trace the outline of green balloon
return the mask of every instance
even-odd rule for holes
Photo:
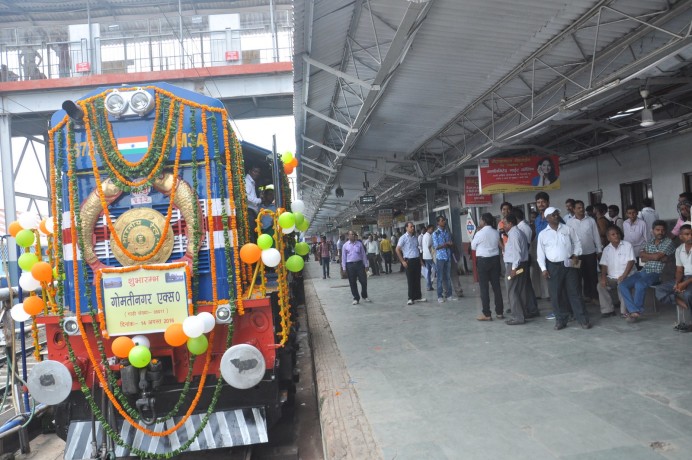
[[[150,363],[151,359],[151,354],[150,350],[146,347],[141,345],[137,345],[130,350],[128,357],[128,359],[131,365],[137,368],[144,368]]]
[[[304,232],[308,229],[309,225],[309,223],[308,219],[304,219],[301,225],[296,225],[296,227],[299,231]]]
[[[18,259],[18,264],[20,268],[25,271],[30,271],[33,266],[38,262],[38,257],[33,253],[23,253]]]
[[[302,223],[305,219],[304,215],[300,212],[293,212],[295,219],[295,223],[296,227],[297,227],[302,224]]]
[[[201,355],[207,350],[208,346],[208,341],[205,335],[201,335],[194,338],[188,338],[187,345],[188,349],[192,354],[197,355]]]
[[[297,255],[293,255],[286,260],[285,264],[287,269],[292,272],[297,272],[301,271],[304,267],[304,260],[301,256]]]
[[[290,212],[283,212],[279,217],[278,222],[279,220],[279,225],[283,228],[290,228],[296,225],[295,216]]]
[[[25,229],[18,232],[15,238],[17,245],[25,248],[30,246],[34,244],[35,238],[33,231]]]
[[[257,244],[262,250],[271,248],[273,244],[273,238],[269,235],[267,234],[263,234],[259,236],[257,240]]]
[[[303,256],[307,255],[310,251],[310,247],[307,243],[303,242],[299,242],[301,243],[297,243],[295,247],[295,251],[298,255]]]
[[[290,162],[293,158],[293,156],[292,152],[288,151],[286,152],[285,152],[281,155],[281,159],[284,165],[285,165]]]

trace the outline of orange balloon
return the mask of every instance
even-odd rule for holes
[[[289,165],[293,168],[295,168],[298,164],[298,159],[295,157],[293,157],[291,161],[288,162],[288,166]]]
[[[44,235],[48,235],[50,234],[46,226],[47,217],[40,221],[39,228],[39,229]]]
[[[294,169],[290,164],[286,164],[285,166],[284,164],[284,172],[288,175],[292,173]]]
[[[14,221],[10,223],[8,230],[11,236],[16,238],[17,233],[22,230],[24,228],[20,225],[18,221]]]
[[[31,274],[37,281],[42,282],[48,283],[52,281],[52,275],[53,277],[52,268],[47,262],[37,262],[31,269]]]
[[[23,305],[25,312],[33,316],[37,315],[44,311],[45,303],[40,296],[31,296],[24,299]]]
[[[113,353],[116,357],[121,358],[127,358],[131,349],[134,348],[135,344],[133,340],[129,337],[125,336],[122,336],[117,338],[112,342],[111,347]]]
[[[183,329],[182,323],[174,323],[169,326],[164,333],[164,341],[171,346],[175,347],[180,346],[186,343],[188,338],[184,332]]]
[[[243,245],[240,251],[240,257],[242,261],[248,264],[252,264],[257,262],[261,256],[261,249],[256,244],[252,243],[248,243]]]

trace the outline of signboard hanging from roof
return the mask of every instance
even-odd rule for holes
[[[464,207],[481,206],[492,205],[492,195],[488,194],[479,194],[480,189],[477,169],[464,169]]]
[[[479,163],[479,185],[481,194],[505,193],[560,189],[559,168],[559,157],[555,155],[547,155],[545,156],[522,156],[481,159]]]

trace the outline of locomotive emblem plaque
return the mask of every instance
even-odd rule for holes
[[[131,254],[142,257],[150,256],[162,237],[166,220],[163,215],[154,209],[146,208],[139,208],[127,211],[118,218],[114,225],[114,229],[123,245]],[[150,264],[163,263],[167,261],[173,250],[174,239],[173,230],[169,225],[165,240],[156,254],[144,262]],[[131,266],[141,263],[127,256],[115,242],[111,235],[111,248],[116,259],[124,266]]]

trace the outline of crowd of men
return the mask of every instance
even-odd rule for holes
[[[495,318],[505,320],[506,325],[523,325],[527,320],[540,316],[537,299],[544,298],[550,300],[553,312],[545,318],[555,321],[555,330],[562,330],[574,319],[585,330],[592,326],[585,303],[599,304],[602,318],[619,316],[630,322],[638,322],[643,312],[647,289],[654,285],[657,300],[676,304],[680,312],[688,310],[692,303],[692,227],[690,223],[691,192],[679,195],[677,223],[670,231],[666,222],[660,219],[649,198],[644,199],[642,209],[628,205],[623,220],[618,206],[599,203],[588,207],[581,200],[566,199],[564,210],[551,206],[549,194],[540,192],[535,195],[536,211],[528,223],[522,210],[508,202],[501,203],[499,223],[491,213],[483,214],[471,244],[475,253],[482,308],[478,321],[493,321],[489,293],[493,291]],[[315,251],[323,267],[323,278],[329,278],[329,261],[340,262],[343,275],[349,279],[354,305],[362,300],[369,302],[366,277],[392,273],[394,256],[400,263],[400,271],[406,271],[408,305],[427,300],[422,293],[421,275],[428,291],[436,291],[438,303],[456,300],[463,295],[458,273],[464,271],[463,256],[455,244],[444,216],[438,216],[435,225],[422,225],[417,231],[413,222],[406,222],[404,234],[397,232],[390,237],[373,233],[361,241],[354,230],[342,235],[335,245],[323,236]],[[676,269],[672,280],[662,278],[666,265],[674,260]],[[500,278],[506,279],[508,309],[504,304]],[[692,329],[680,319],[675,329],[685,332]]]
[[[562,330],[573,318],[585,329],[592,328],[585,303],[599,304],[602,318],[619,315],[629,322],[637,322],[642,315],[647,290],[654,285],[657,300],[673,303],[683,311],[690,308],[692,297],[692,232],[690,222],[691,193],[680,193],[678,204],[678,220],[670,232],[667,223],[659,218],[649,198],[643,200],[642,210],[630,205],[625,211],[626,219],[619,217],[619,207],[600,203],[587,208],[581,200],[566,199],[564,214],[559,208],[551,206],[548,193],[540,192],[535,195],[537,212],[532,228],[525,220],[523,212],[509,203],[501,203],[501,224],[496,226],[494,217],[489,213],[482,216],[479,230],[474,237],[472,247],[476,252],[483,313],[478,320],[491,321],[488,284],[494,289],[496,319],[504,319],[504,309],[499,282],[500,254],[504,261],[511,315],[506,325],[524,325],[527,319],[539,316],[536,299],[542,296],[550,299],[554,312],[546,318],[555,320],[555,330]],[[663,282],[662,276],[668,262],[674,260],[676,268],[673,280]],[[675,329],[687,332],[689,327],[680,320]],[[673,239],[680,243],[677,249]]]

